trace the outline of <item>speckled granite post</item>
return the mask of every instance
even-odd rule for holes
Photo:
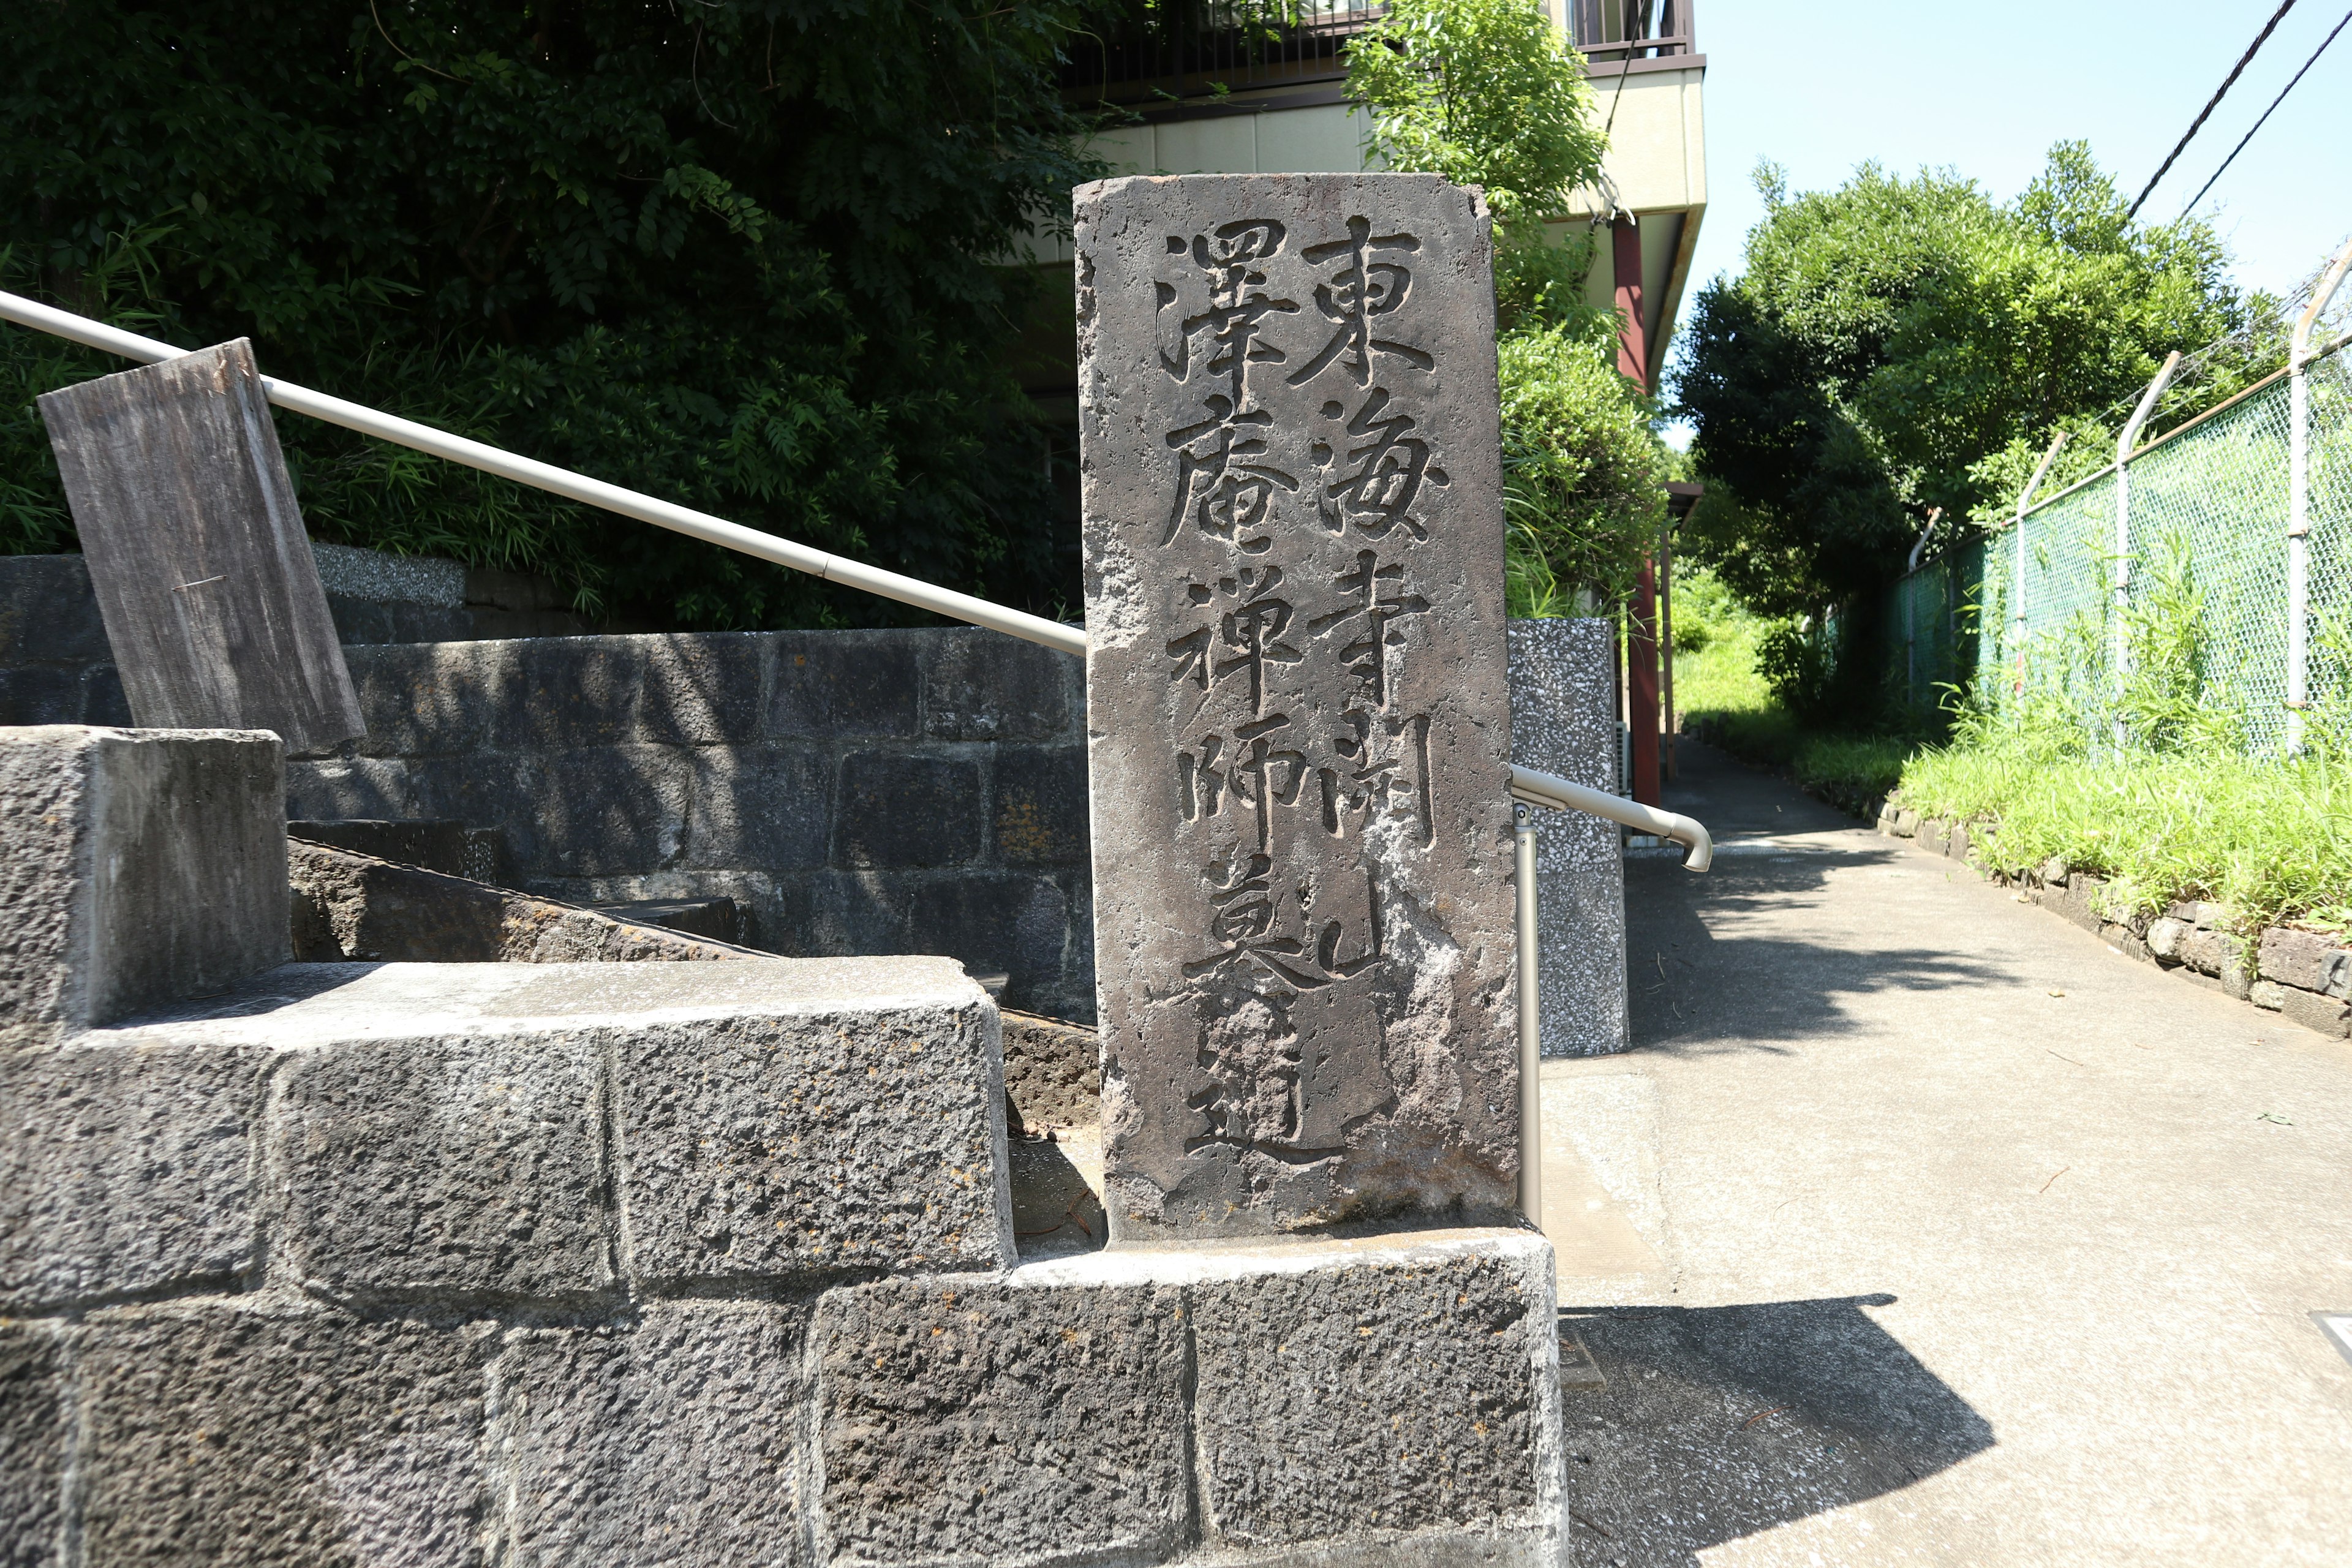
[[[1543,1056],[1566,1057],[1613,1054],[1629,1048],[1622,836],[1616,825],[1586,814],[1543,811],[1538,815],[1539,985]],[[1617,729],[1612,689],[1613,627],[1603,618],[1513,620],[1508,628],[1514,762],[1597,789],[1616,792]]]
[[[1499,1215],[1511,1205],[1517,1162],[1513,921],[1499,460],[1489,220],[1479,196],[1432,175],[1138,177],[1085,185],[1076,195],[1096,942],[1111,1222],[1119,1237],[1277,1232],[1365,1215]]]

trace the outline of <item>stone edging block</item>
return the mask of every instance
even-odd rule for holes
[[[2252,939],[2216,926],[2222,911],[2209,902],[2174,903],[2162,917],[2123,922],[2105,918],[2097,896],[2105,879],[2053,860],[2019,879],[2024,896],[2129,956],[2283,1016],[2297,1025],[2334,1038],[2352,1037],[2352,947],[2316,932],[2281,927],[2265,927]],[[1991,875],[1970,851],[1970,826],[1929,818],[1889,800],[1882,808],[1876,824],[1882,835],[1912,840],[1915,847],[1965,861],[1981,876]]]

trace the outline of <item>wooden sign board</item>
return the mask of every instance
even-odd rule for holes
[[[248,342],[242,340],[45,395],[38,399],[133,719],[141,728],[271,730],[292,752],[318,752],[365,731]]]

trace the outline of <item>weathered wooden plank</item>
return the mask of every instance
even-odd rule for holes
[[[38,398],[132,715],[140,727],[262,729],[278,731],[290,752],[319,751],[365,731],[247,340],[242,340],[48,394]]]

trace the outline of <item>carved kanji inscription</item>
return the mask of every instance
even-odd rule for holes
[[[1476,195],[1429,175],[1199,176],[1104,182],[1076,193],[1095,888],[1110,1211],[1119,1238],[1294,1230],[1356,1219],[1484,1221],[1510,1207],[1516,1173],[1516,1062],[1499,457],[1488,219]]]

